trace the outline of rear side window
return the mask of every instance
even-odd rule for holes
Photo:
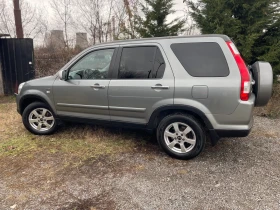
[[[222,50],[218,44],[213,42],[207,42],[205,43],[184,43],[172,44],[171,47],[172,50],[182,65],[189,74],[194,77],[225,77],[229,75],[229,70],[228,65]]]
[[[118,79],[143,79],[162,78],[165,68],[165,63],[163,59],[162,55],[159,49],[155,46],[143,46],[139,47],[125,47],[123,48],[120,62]]]

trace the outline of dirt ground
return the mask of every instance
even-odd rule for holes
[[[140,131],[129,131],[82,125],[68,125],[60,128],[58,132],[51,136],[35,136],[27,132],[22,125],[20,117],[16,112],[14,98],[0,98],[0,209],[51,209],[72,210],[87,209],[91,210],[108,209],[156,209],[160,210],[179,209],[280,209],[280,119],[270,119],[262,117],[255,117],[255,125],[251,134],[245,138],[235,138],[221,139],[214,148],[208,143],[201,156],[189,161],[184,161],[172,159],[161,151],[152,137]]]

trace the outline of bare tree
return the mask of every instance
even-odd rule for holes
[[[51,6],[55,13],[55,16],[60,20],[58,21],[63,23],[63,24],[65,40],[65,45],[68,49],[69,47],[69,27],[75,23],[73,23],[72,14],[72,8],[73,0],[61,0],[59,1],[55,0],[51,0]]]
[[[89,0],[79,1],[77,0],[76,3],[77,10],[79,11],[78,17],[79,17],[80,22],[79,22],[81,29],[85,31],[89,34],[93,44],[104,42],[111,40],[112,36],[112,24],[111,22],[113,14],[113,8],[116,4],[116,0]]]
[[[134,26],[134,19],[138,14],[138,9],[140,5],[141,0],[122,0],[118,2],[118,3],[114,8],[114,14],[116,21],[117,28],[116,29],[116,38],[118,39],[137,38],[137,34],[135,33]]]
[[[191,2],[195,2],[195,0],[184,0],[184,4],[185,2],[187,6],[186,7],[184,10],[185,18],[186,22],[185,20],[186,26],[185,35],[196,35],[201,34],[201,33],[194,20],[191,15],[191,9],[189,5],[188,7],[190,1]],[[196,6],[199,7],[201,6],[201,3],[197,3]]]
[[[91,0],[86,0],[81,3],[80,1],[77,1],[77,6],[79,13],[80,27],[89,34],[92,39],[94,45],[96,43],[97,31],[97,24],[99,17],[98,18],[99,14],[98,7],[97,5],[99,1]]]
[[[135,35],[133,21],[133,16],[132,12],[133,10],[131,8],[128,0],[122,0],[124,1],[125,9],[126,7],[126,12],[128,16],[128,20],[130,28],[130,30],[131,38],[135,38]]]
[[[109,0],[109,12],[107,16],[106,27],[105,38],[105,42],[109,41],[108,40],[108,35],[112,36],[111,22],[112,20],[112,11],[114,0]]]
[[[196,25],[195,21],[193,19],[190,14],[191,10],[190,12],[190,7],[187,6],[184,10],[185,18],[184,16],[185,20],[185,34],[183,35],[195,35],[200,34],[200,32]],[[186,2],[188,1],[190,0],[186,0]]]
[[[13,17],[11,5],[8,5],[5,0],[1,0],[0,3],[0,32],[2,33],[6,33],[11,35],[11,37],[15,37],[16,35],[14,23],[14,17]]]
[[[44,12],[42,8],[38,8],[32,5],[26,1],[24,0],[20,0],[20,5],[22,17],[22,24],[24,33],[24,37],[33,38],[35,38],[39,36],[39,35],[43,35],[47,29],[47,22],[45,17],[44,16]],[[13,7],[12,1],[0,0],[0,32],[3,33],[7,33],[11,35],[11,37],[16,37],[16,30],[14,22]]]
[[[78,13],[79,25],[81,29],[89,34],[93,44],[109,41],[113,39],[136,38],[136,35],[134,31],[134,18],[137,13],[137,9],[141,0],[87,0],[79,1],[81,0],[76,0],[76,6]]]
[[[35,6],[33,6],[29,3],[24,0],[21,0],[22,21],[22,22],[25,33],[25,37],[29,37],[34,39],[39,35],[43,35],[47,30],[47,23],[48,25],[47,19],[44,14],[43,8],[38,8]]]

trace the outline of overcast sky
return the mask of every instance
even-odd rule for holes
[[[40,11],[42,8],[43,12],[43,17],[47,17],[46,18],[48,21],[48,31],[53,30],[60,29],[61,31],[62,27],[61,24],[58,24],[56,19],[54,18],[54,14],[52,9],[50,5],[50,1],[52,0],[24,0],[26,1],[37,7]],[[168,21],[170,21],[174,19],[175,18],[180,17],[178,18],[184,17],[185,12],[184,11],[185,7],[186,9],[186,4],[182,2],[184,1],[182,0],[174,0],[175,6],[174,4],[173,10],[177,11],[173,14],[168,16]],[[40,35],[39,35],[34,39],[35,43],[36,44],[40,45],[42,44],[44,39],[44,35],[42,34]],[[83,30],[74,28],[76,29],[74,30],[80,30],[80,32],[84,32]],[[70,29],[70,33],[73,32],[77,32],[79,31],[74,31]],[[12,1],[10,0],[5,0],[8,1]],[[59,1],[61,0],[56,0]],[[84,0],[79,0],[82,1]]]
[[[171,20],[177,17],[182,17],[184,16],[184,12],[183,12],[187,4],[183,3],[183,0],[174,0],[174,2],[175,4],[173,9],[177,12],[172,15],[168,16],[168,19]],[[36,6],[45,8],[49,11],[50,15],[49,17],[51,18],[51,17],[50,0],[25,0],[31,3],[36,5]]]

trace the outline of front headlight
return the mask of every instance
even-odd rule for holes
[[[20,94],[21,90],[25,83],[26,82],[22,83],[18,86],[18,94]]]

